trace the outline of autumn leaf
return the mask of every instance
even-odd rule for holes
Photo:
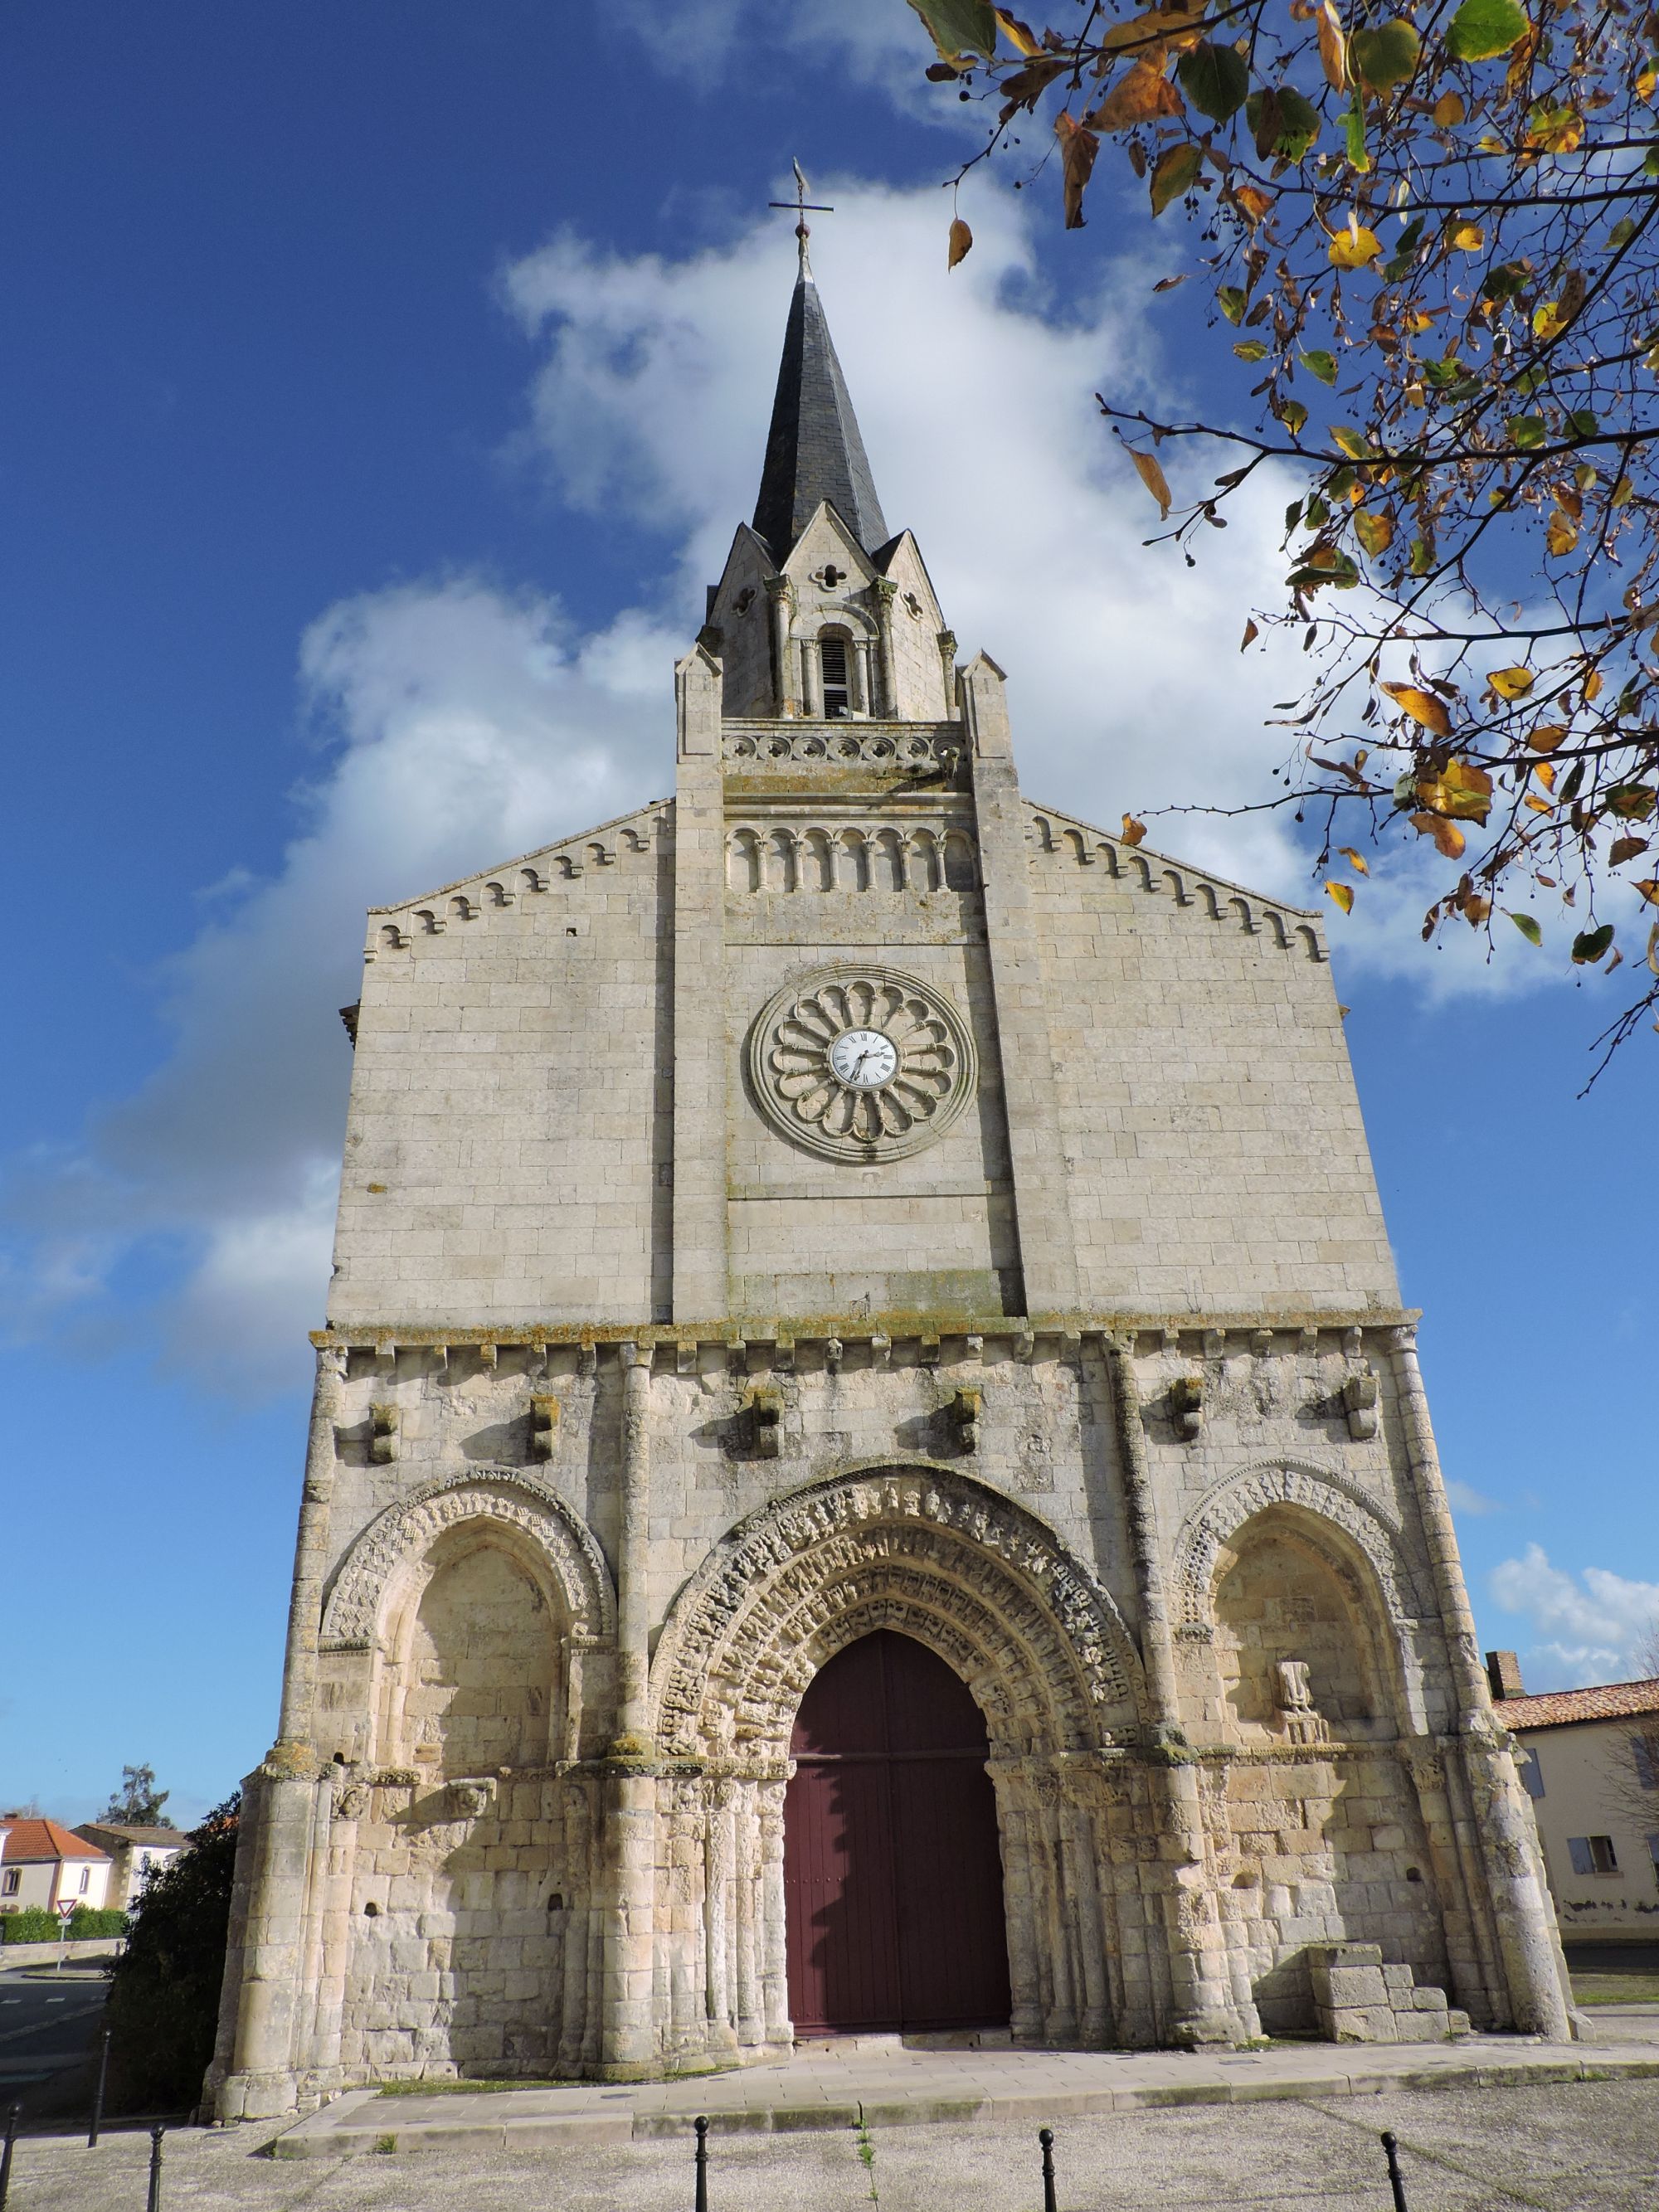
[[[1417,795],[1423,808],[1444,816],[1473,820],[1484,826],[1489,812],[1493,786],[1491,776],[1474,764],[1453,759],[1437,775],[1431,772],[1418,775]]]
[[[1029,58],[1041,54],[1043,51],[1040,38],[1022,21],[1001,8],[993,8],[993,13],[997,25],[1019,52]]]
[[[951,222],[949,235],[948,268],[954,269],[967,255],[973,245],[973,234],[968,224],[958,216]]]
[[[1062,155],[1066,228],[1083,228],[1082,198],[1098,151],[1099,141],[1093,131],[1077,122],[1064,110],[1055,117],[1054,131]]]
[[[1164,73],[1163,65],[1149,58],[1139,58],[1114,85],[1103,101],[1086,119],[1090,128],[1113,133],[1164,118],[1179,116],[1182,112],[1180,94]]]
[[[1412,685],[1385,682],[1379,686],[1410,718],[1435,736],[1442,738],[1450,736],[1451,724],[1447,708],[1440,697],[1433,693]]]
[[[1145,485],[1159,505],[1161,520],[1166,519],[1171,504],[1171,494],[1161,466],[1154,454],[1128,447],[1129,456]]]
[[[1524,697],[1532,689],[1535,680],[1534,672],[1523,666],[1514,665],[1490,672],[1487,679],[1492,690],[1504,701],[1510,702]]]
[[[1354,848],[1348,847],[1340,848],[1341,857],[1345,858],[1358,872],[1363,876],[1369,874],[1368,862]]]
[[[1150,185],[1151,205],[1155,216],[1161,214],[1171,202],[1185,194],[1195,181],[1202,165],[1202,149],[1195,143],[1185,143],[1168,148],[1160,156],[1152,171]]]
[[[1335,91],[1341,92],[1347,88],[1345,39],[1340,18],[1333,0],[1324,0],[1316,18],[1318,47],[1322,66],[1328,82]]]
[[[1416,70],[1420,52],[1420,38],[1412,23],[1397,17],[1371,28],[1354,31],[1348,40],[1348,58],[1353,71],[1370,91],[1381,93],[1410,79]]]
[[[1656,794],[1652,788],[1638,784],[1623,784],[1614,787],[1607,793],[1607,804],[1610,812],[1622,820],[1647,820],[1654,811]]]
[[[1542,934],[1540,927],[1534,917],[1505,909],[1509,917],[1521,933],[1535,949],[1542,947]]]
[[[1413,827],[1421,835],[1429,835],[1443,857],[1452,860],[1459,859],[1466,849],[1465,834],[1453,823],[1438,815],[1419,811],[1410,817]]]
[[[1144,839],[1146,834],[1146,823],[1127,812],[1122,817],[1121,842],[1133,848],[1139,845]]]
[[[950,63],[964,52],[975,52],[989,60],[995,55],[997,17],[988,0],[909,0],[910,4],[924,22],[943,60]]]
[[[1452,127],[1464,120],[1466,112],[1465,104],[1461,95],[1455,92],[1446,92],[1437,100],[1432,111],[1434,123],[1443,129]]]
[[[1607,857],[1609,866],[1617,867],[1648,849],[1650,840],[1626,836],[1616,839],[1610,849]]]
[[[1302,353],[1301,357],[1303,364],[1311,374],[1328,386],[1334,386],[1338,371],[1338,365],[1334,356],[1327,350],[1316,349]]]
[[[1559,557],[1572,551],[1576,547],[1579,535],[1578,526],[1559,510],[1550,520],[1546,534],[1547,550],[1552,556]]]
[[[1659,907],[1659,878],[1638,880],[1632,886],[1646,902]]]
[[[1546,792],[1553,792],[1557,772],[1553,763],[1547,761],[1540,761],[1534,765],[1533,772],[1534,777]]]
[[[1348,227],[1331,235],[1328,255],[1333,265],[1342,270],[1354,270],[1368,266],[1381,255],[1381,243],[1375,233],[1351,216]]]
[[[1264,160],[1275,155],[1299,162],[1317,139],[1321,125],[1318,112],[1303,94],[1291,86],[1269,87],[1249,95],[1245,105],[1246,120],[1252,132],[1258,156]]]
[[[1254,228],[1262,221],[1273,205],[1273,196],[1255,186],[1246,185],[1237,187],[1233,194],[1233,200]]]
[[[1575,938],[1571,951],[1571,959],[1574,964],[1594,964],[1602,957],[1612,945],[1614,934],[1613,925],[1604,924],[1597,927],[1581,933]]]
[[[1446,49],[1454,60],[1468,64],[1493,58],[1511,51],[1529,33],[1528,19],[1515,0],[1463,0],[1447,28]]]
[[[1023,107],[1035,112],[1036,101],[1055,78],[1066,72],[1066,64],[1061,57],[1045,55],[1031,62],[1027,67],[1001,80],[998,88],[1006,98],[1000,118],[1006,123]]]
[[[1366,553],[1373,558],[1379,557],[1388,550],[1395,535],[1395,525],[1387,514],[1365,511],[1355,516],[1355,531]]]
[[[1260,635],[1258,626],[1253,619],[1248,619],[1239,648],[1241,653],[1246,651]]]
[[[1327,881],[1324,886],[1326,892],[1346,915],[1352,914],[1355,894],[1353,887],[1340,881]]]
[[[1181,85],[1191,104],[1215,122],[1226,122],[1243,104],[1248,93],[1249,78],[1248,64],[1234,46],[1204,40],[1182,57],[1176,67]]]
[[[1104,52],[1114,52],[1128,48],[1150,49],[1154,44],[1164,43],[1178,48],[1192,44],[1200,35],[1206,9],[1201,3],[1188,8],[1175,4],[1154,8],[1134,17],[1112,24],[1101,37],[1100,43]]]
[[[1526,741],[1530,749],[1540,753],[1547,754],[1554,751],[1568,735],[1568,726],[1559,724],[1536,726],[1527,733]]]

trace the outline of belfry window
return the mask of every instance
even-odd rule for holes
[[[823,713],[825,719],[845,719],[849,714],[848,643],[844,636],[825,633],[819,641],[823,687]]]

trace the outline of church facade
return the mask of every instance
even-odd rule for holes
[[[645,2075],[784,2056],[798,2036],[878,2027],[1085,2048],[1235,2042],[1318,2022],[1320,1946],[1377,1946],[1391,2018],[1449,2001],[1482,2027],[1568,2033],[1566,1985],[1529,1807],[1488,1699],[1407,1311],[1401,1308],[1319,921],[1024,797],[1000,668],[959,656],[913,537],[889,532],[803,248],[759,495],[676,678],[678,750],[672,797],[370,916],[332,1281],[317,1358],[278,1741],[247,1786],[212,2100],[222,2118],[270,2116],[377,2078]]]

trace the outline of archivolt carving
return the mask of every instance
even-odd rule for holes
[[[1184,1623],[1198,1626],[1206,1621],[1218,1549],[1255,1515],[1277,1504],[1297,1507],[1340,1528],[1365,1558],[1376,1577],[1390,1620],[1398,1626],[1413,1621],[1420,1608],[1411,1569],[1399,1550],[1399,1528],[1376,1506],[1324,1472],[1291,1462],[1279,1460],[1239,1471],[1208,1493],[1188,1517],[1176,1540],[1175,1577]]]
[[[340,1565],[323,1612],[323,1640],[343,1644],[369,1643],[374,1637],[388,1581],[402,1561],[420,1557],[440,1534],[466,1522],[506,1524],[530,1540],[544,1558],[577,1634],[605,1641],[616,1634],[615,1597],[606,1565],[590,1532],[555,1490],[526,1474],[509,1468],[480,1468],[462,1475],[434,1480],[385,1510],[360,1535]]]
[[[653,1665],[659,1741],[665,1751],[690,1755],[733,1747],[781,1752],[806,1682],[836,1650],[880,1626],[910,1633],[941,1654],[974,1688],[1000,1751],[1097,1745],[1113,1727],[1133,1724],[1139,1706],[1140,1668],[1132,1639],[1109,1595],[1049,1531],[1022,1508],[960,1475],[925,1467],[843,1476],[776,1502],[735,1527],[679,1595]]]

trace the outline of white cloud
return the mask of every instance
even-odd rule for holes
[[[1455,1512],[1473,1517],[1480,1517],[1507,1510],[1504,1504],[1462,1480],[1451,1480],[1445,1484],[1449,1500]]]
[[[1598,1567],[1585,1568],[1577,1577],[1553,1565],[1541,1546],[1530,1542],[1521,1557],[1501,1561],[1489,1577],[1492,1597],[1502,1610],[1524,1619],[1536,1639],[1523,1654],[1523,1674],[1530,1690],[1576,1686],[1639,1676],[1650,1665],[1654,1638],[1659,1632],[1659,1583],[1639,1581]]]
[[[36,1243],[14,1272],[38,1308],[46,1282],[61,1314],[93,1304],[125,1255],[161,1253],[172,1355],[233,1388],[297,1374],[323,1308],[331,1205],[349,1057],[332,1010],[356,996],[362,913],[613,814],[672,785],[671,664],[695,632],[735,525],[752,509],[793,266],[793,246],[783,224],[678,261],[603,254],[567,234],[507,271],[503,284],[539,357],[517,452],[550,471],[560,500],[601,531],[617,516],[657,536],[660,574],[597,634],[578,635],[556,600],[461,574],[362,595],[327,610],[301,642],[301,695],[326,744],[325,766],[296,799],[297,830],[269,881],[222,868],[200,934],[165,973],[172,1049],[152,1079],[59,1158],[34,1161],[13,1214]],[[1237,654],[1243,611],[1269,574],[1285,487],[1269,482],[1188,571],[1174,552],[1142,550],[1156,514],[1094,409],[1096,388],[1170,392],[1148,313],[1153,271],[1128,259],[1109,265],[1093,294],[1060,304],[1042,283],[1023,203],[987,185],[977,193],[975,252],[953,276],[944,267],[940,195],[815,177],[838,211],[812,240],[816,264],[890,525],[915,527],[965,654],[983,645],[1006,666],[1026,790],[1098,821],[1195,797],[1224,807],[1260,796],[1285,735],[1264,727],[1273,696],[1291,690],[1285,645]],[[1262,889],[1307,901],[1309,877],[1284,817],[1194,815],[1154,824],[1152,840]]]

